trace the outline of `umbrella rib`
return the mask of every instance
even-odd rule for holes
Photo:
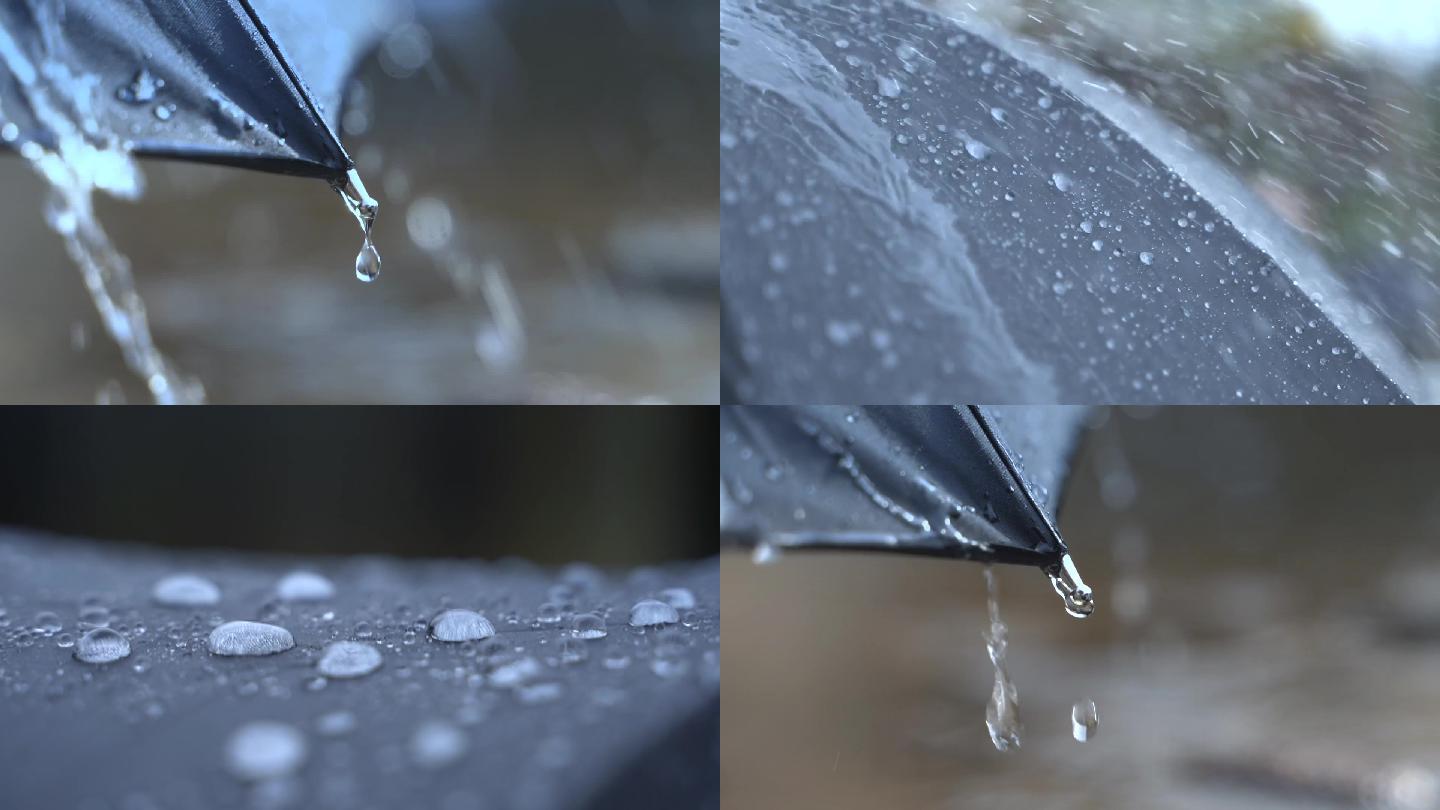
[[[1033,515],[1038,516],[1048,535],[1062,554],[1067,553],[1068,549],[1054,524],[1044,509],[1039,506],[1030,489],[1004,445],[999,440],[993,427],[979,405],[966,405],[1010,476],[1016,482],[1021,496]]]
[[[335,177],[343,178],[348,171],[354,168],[353,162],[341,143],[338,136],[318,109],[306,86],[294,70],[280,47],[251,5],[250,0],[236,0],[239,6],[244,10],[292,85],[309,112],[328,136],[332,145],[337,152],[343,165]]]

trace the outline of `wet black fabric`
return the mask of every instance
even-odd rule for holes
[[[337,180],[353,165],[336,136],[345,80],[358,57],[374,44],[372,2],[283,2],[268,0],[9,0],[0,4],[0,72],[0,124],[13,123],[20,131],[9,147],[31,140],[53,145],[57,134],[44,124],[30,94],[21,89],[33,79],[57,70],[78,82],[94,82],[85,94],[100,131],[114,133],[138,154],[212,162]]]
[[[1070,407],[830,406],[723,406],[721,420],[721,528],[726,541],[749,546],[767,542],[781,548],[883,551],[1044,566],[1057,563],[1066,549],[1053,521],[1086,409]]]
[[[1201,156],[1188,151],[1171,164],[1150,150],[1152,128],[1110,119],[1081,82],[1060,81],[934,10],[901,1],[832,3],[809,0],[721,0],[721,159],[725,401],[755,404],[937,402],[1071,403],[1404,402],[1403,363],[1389,363],[1394,341],[1372,333],[1367,314],[1342,294],[1315,286],[1329,270],[1257,197]],[[1118,90],[1101,94],[1134,111]]]

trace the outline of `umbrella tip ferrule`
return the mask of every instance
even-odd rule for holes
[[[345,199],[347,204],[364,225],[368,225],[374,218],[379,206],[379,202],[370,196],[356,169],[352,166],[345,174],[343,182],[338,181],[333,185],[336,189]]]
[[[1055,590],[1064,601],[1066,613],[1077,618],[1086,618],[1094,612],[1094,599],[1093,592],[1080,576],[1070,555],[1065,552],[1059,563],[1049,566],[1045,570]]]

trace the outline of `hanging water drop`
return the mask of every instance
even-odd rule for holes
[[[998,751],[1005,751],[1020,747],[1022,730],[1018,713],[1018,695],[1006,667],[1007,629],[999,614],[997,586],[993,570],[987,565],[984,572],[987,588],[987,601],[990,624],[989,632],[985,635],[987,650],[993,666],[995,679],[991,697],[986,713],[986,724],[993,744]]]
[[[1074,739],[1080,742],[1085,742],[1094,737],[1098,724],[1097,708],[1094,700],[1084,700],[1074,704],[1072,708],[1072,732]]]
[[[1082,580],[1068,552],[1059,563],[1045,570],[1055,591],[1063,598],[1067,614],[1077,618],[1084,618],[1092,614],[1094,610],[1093,592]]]
[[[373,245],[367,238],[356,258],[355,266],[356,277],[363,282],[372,282],[378,277],[381,265],[381,258]]]
[[[158,604],[169,607],[195,607],[215,605],[219,602],[221,594],[220,589],[211,580],[192,574],[178,574],[162,578],[152,589],[152,598]]]
[[[213,654],[225,656],[259,656],[279,653],[294,648],[294,639],[289,631],[276,625],[247,621],[231,621],[216,627],[208,637],[208,647]]]
[[[381,266],[381,259],[371,239],[373,225],[379,205],[377,201],[369,195],[356,170],[352,168],[347,172],[344,182],[336,182],[333,186],[344,202],[347,208],[356,218],[362,230],[363,242],[355,262],[356,277],[365,282],[373,281],[379,274]]]
[[[81,662],[96,664],[110,663],[124,658],[130,655],[131,649],[129,642],[122,634],[108,628],[96,628],[83,635],[75,645],[74,657]]]
[[[323,675],[330,678],[358,678],[376,671],[382,665],[383,657],[379,649],[370,644],[361,642],[340,641],[332,643],[326,647],[317,664],[317,670]]]

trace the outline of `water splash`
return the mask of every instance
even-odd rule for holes
[[[92,112],[92,101],[99,89],[99,77],[74,75],[58,55],[47,54],[43,60],[33,61],[8,33],[0,29],[0,57],[49,139],[45,144],[30,139],[19,143],[18,152],[50,186],[45,215],[47,225],[63,239],[67,253],[79,268],[104,327],[120,349],[126,365],[142,379],[158,404],[203,404],[206,392],[198,381],[182,376],[153,343],[145,307],[136,287],[129,260],[115,248],[94,214],[93,196],[96,189],[125,200],[135,200],[143,193],[143,176],[123,141],[116,134],[102,131]],[[58,30],[57,5],[40,4],[37,22],[44,31]]]
[[[333,186],[344,202],[347,208],[356,218],[363,232],[363,243],[355,261],[355,270],[357,278],[364,282],[372,282],[378,277],[381,266],[381,259],[372,241],[373,224],[380,204],[369,195],[357,171],[352,167],[346,174],[344,183],[336,181]]]
[[[1086,618],[1094,612],[1093,592],[1082,580],[1068,552],[1062,558],[1060,563],[1045,569],[1055,590],[1064,600],[1066,612],[1075,618]]]
[[[989,632],[985,636],[988,653],[993,665],[995,680],[991,698],[986,713],[986,725],[995,748],[1001,752],[1020,748],[1022,728],[1018,712],[1018,694],[1008,674],[1005,661],[1008,630],[1000,616],[998,604],[998,588],[993,570],[987,565],[984,572],[986,582],[988,611],[990,622]]]

